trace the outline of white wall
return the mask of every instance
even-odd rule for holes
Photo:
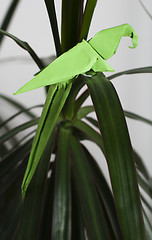
[[[129,49],[128,46],[132,41],[129,39],[123,39],[120,44],[117,54],[108,61],[116,71],[116,72],[132,68],[148,66],[152,65],[152,21],[145,12],[141,6],[138,0],[98,0],[98,2],[93,20],[91,26],[89,37],[92,37],[94,34],[102,29],[122,24],[123,23],[128,23],[134,27],[139,37],[139,46],[134,50]],[[33,74],[37,72],[38,70],[37,66],[31,61],[27,53],[16,45],[11,39],[6,39],[0,51],[0,78],[1,80],[0,91],[29,106],[44,102],[45,96],[43,89],[36,90],[22,95],[16,96],[12,95],[16,90],[33,77]],[[21,0],[12,22],[9,28],[9,32],[28,42],[34,49],[41,58],[55,53],[53,42],[48,19],[45,8],[44,1],[40,0]],[[117,90],[125,110],[129,110],[142,115],[152,120],[152,93],[152,74],[142,74],[122,77],[115,79],[113,82]],[[152,163],[151,159],[152,153],[152,128],[144,124],[129,120],[128,123],[133,145],[146,160],[146,164],[150,170],[152,168]],[[1,0],[0,19],[1,22],[5,10],[10,2],[10,0]],[[9,62],[6,64],[3,62],[4,58],[11,57],[13,56],[24,57],[24,61],[19,61]],[[150,0],[145,1],[149,10],[152,9],[152,1]],[[56,1],[59,19],[60,19],[60,1]]]

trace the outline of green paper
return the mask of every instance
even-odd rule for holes
[[[42,87],[49,85],[56,84],[63,85],[67,84],[72,81],[72,79],[80,74],[91,73],[88,71],[93,70],[94,73],[101,72],[114,72],[113,68],[103,59],[109,59],[116,51],[118,47],[120,40],[123,36],[127,36],[132,38],[133,48],[137,46],[138,38],[133,29],[129,24],[125,24],[112,28],[100,31],[90,40],[88,42],[84,40],[68,51],[63,54],[54,61],[38,74],[30,81],[18,90],[15,94],[19,94]]]
[[[115,54],[118,47],[120,41],[122,37],[128,37],[132,38],[132,39],[133,46],[128,48],[134,48],[137,46],[138,42],[138,37],[135,32],[133,28],[128,24],[124,24],[122,25],[111,28],[103,30],[99,32],[90,40],[89,39],[89,44],[106,60],[110,58]]]

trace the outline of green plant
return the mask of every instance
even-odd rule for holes
[[[150,223],[145,212],[141,206],[138,187],[138,183],[151,198],[152,192],[150,181],[150,176],[140,156],[132,149],[125,120],[125,116],[152,124],[149,120],[129,112],[123,111],[115,89],[109,80],[124,74],[134,74],[152,71],[151,67],[134,69],[111,75],[107,79],[103,73],[99,73],[90,77],[81,75],[69,86],[58,88],[51,86],[48,90],[46,100],[40,120],[32,112],[32,108],[27,109],[20,104],[3,95],[0,97],[14,106],[20,111],[6,121],[1,120],[1,128],[5,133],[0,137],[1,149],[0,176],[1,184],[0,193],[1,199],[0,203],[1,219],[0,236],[2,240],[13,239],[55,239],[73,239],[89,239],[93,240],[106,239],[122,239],[126,240],[139,239],[151,239],[152,233]],[[62,20],[61,45],[60,41],[54,3],[54,0],[44,0],[47,9],[56,48],[57,56],[74,46],[83,39],[87,39],[90,24],[97,0],[88,0],[84,9],[82,0],[74,1],[62,0]],[[97,162],[85,146],[82,140],[88,140],[96,143],[106,157],[113,191],[112,192]],[[29,53],[41,71],[44,67],[44,63],[27,43],[22,41],[5,31],[13,13],[18,1],[13,1],[5,19],[5,29],[0,31],[1,37],[8,36]],[[21,185],[29,156],[30,150],[33,155],[41,156],[27,191],[23,202],[21,194]],[[31,120],[10,130],[8,123],[22,113],[26,114]],[[36,134],[37,141],[33,139],[33,130],[24,136],[23,142],[16,138],[16,134],[37,124],[40,126]],[[90,94],[94,105],[84,106],[83,104]],[[97,119],[92,118],[87,114],[96,111]],[[143,203],[151,210],[147,200],[141,195]],[[78,95],[83,86],[87,84],[87,89]],[[47,138],[46,146],[43,152],[41,147]],[[12,146],[9,150],[6,140]],[[146,220],[143,222],[143,212]],[[134,160],[135,160],[137,168],[135,168]]]

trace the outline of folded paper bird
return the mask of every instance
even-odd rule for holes
[[[74,77],[78,77],[81,74],[91,74],[99,72],[114,72],[113,68],[105,61],[110,58],[114,55],[118,47],[120,41],[122,37],[126,37],[127,36],[132,38],[133,46],[129,48],[135,48],[138,42],[138,38],[133,28],[128,24],[124,24],[122,25],[100,31],[93,38],[88,41],[83,40],[75,46],[68,51],[63,54],[55,60],[31,80],[18,90],[15,95],[49,85],[56,84],[60,86],[65,85],[71,82]]]

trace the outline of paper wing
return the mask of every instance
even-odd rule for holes
[[[132,38],[133,47],[129,47],[131,48],[135,48],[137,45],[138,41],[138,37],[135,32],[133,28],[128,24],[125,24],[111,28],[103,30],[99,32],[90,40],[88,42],[100,55],[101,56],[106,60],[112,57],[115,53],[118,47],[120,41],[122,37],[126,37],[127,36]]]
[[[59,83],[63,84],[68,83],[75,77],[76,77],[80,74],[83,74],[89,71],[98,60],[100,57],[100,71],[113,71],[113,70],[98,54],[90,45],[89,43],[84,40],[80,43],[79,43],[74,47],[59,57],[49,65],[42,71],[31,80],[18,90],[15,94],[19,94],[45,86]]]

